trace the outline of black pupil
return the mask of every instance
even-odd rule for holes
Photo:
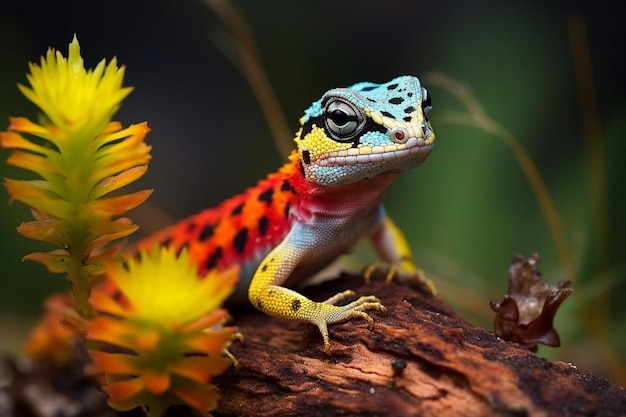
[[[336,109],[330,113],[330,117],[334,123],[338,126],[343,126],[348,123],[349,119],[349,115],[343,111],[341,110]]]

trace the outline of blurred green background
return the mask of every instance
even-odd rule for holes
[[[625,386],[626,335],[624,294],[625,210],[622,159],[625,155],[626,103],[624,32],[617,2],[474,1],[414,2],[403,0],[377,1],[239,1],[233,2],[247,18],[268,75],[293,132],[303,111],[327,89],[365,80],[383,82],[403,73],[425,77],[431,70],[443,73],[469,87],[491,117],[511,132],[532,157],[545,180],[566,230],[578,277],[574,292],[557,314],[556,325],[562,340],[561,349],[542,348],[538,354],[573,363],[586,372],[593,372]],[[146,232],[214,204],[254,183],[282,163],[263,115],[244,77],[214,42],[225,26],[201,1],[81,1],[27,2],[4,0],[0,5],[0,119],[6,128],[8,115],[36,117],[35,108],[17,91],[16,82],[25,83],[28,62],[37,61],[50,45],[66,54],[68,44],[77,33],[87,66],[94,67],[100,59],[116,56],[127,67],[126,84],[136,87],[116,117],[125,125],[147,120],[153,130],[147,140],[154,148],[149,172],[135,188],[155,188],[148,207],[130,214]],[[388,193],[387,209],[407,235],[421,266],[438,281],[444,298],[459,308],[471,322],[490,329],[493,316],[487,301],[501,299],[507,288],[508,266],[514,254],[540,253],[539,268],[548,282],[569,279],[539,205],[510,149],[492,136],[478,129],[442,123],[445,111],[462,109],[457,99],[441,89],[427,84],[434,106],[431,118],[437,137],[437,148],[424,166],[404,174]],[[68,288],[62,276],[50,276],[41,265],[20,262],[27,252],[50,249],[17,235],[14,228],[31,215],[20,203],[10,204],[4,188],[0,192],[0,351],[17,351],[47,293]],[[572,51],[582,51],[589,42],[594,83],[581,101]],[[601,126],[600,147],[604,161],[591,172],[582,115],[589,115]],[[569,37],[568,19],[579,16],[586,25],[582,43]],[[26,174],[1,163],[1,176],[21,179]],[[607,191],[607,205],[600,204],[593,173]],[[596,102],[600,118],[593,118]],[[3,162],[9,153],[0,149]]]

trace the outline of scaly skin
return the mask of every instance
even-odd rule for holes
[[[249,299],[257,309],[274,317],[309,322],[317,325],[323,337],[325,352],[330,353],[327,325],[357,317],[373,322],[366,310],[387,311],[375,296],[362,297],[346,305],[337,304],[354,293],[349,290],[321,302],[315,302],[284,286],[304,279],[326,266],[363,236],[370,238],[384,263],[371,266],[365,272],[366,279],[378,272],[384,272],[388,278],[397,277],[410,280],[427,292],[435,293],[434,287],[416,268],[406,241],[401,232],[386,215],[382,203],[384,191],[401,172],[421,164],[431,152],[435,137],[426,115],[430,109],[430,101],[417,78],[404,75],[384,84],[362,83],[329,91],[309,108],[301,119],[301,128],[294,139],[297,146],[284,166],[253,187],[213,208],[206,210],[140,242],[139,247],[149,248],[156,242],[178,248],[187,247],[202,273],[236,264],[240,265],[240,294],[247,289]]]

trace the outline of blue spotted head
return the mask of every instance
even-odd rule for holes
[[[302,126],[295,139],[304,174],[309,181],[328,186],[349,184],[387,172],[406,170],[421,164],[433,149],[435,136],[427,116],[431,108],[431,100],[426,90],[417,78],[412,76],[402,76],[383,84],[364,82],[345,88],[333,89],[325,93],[321,99],[313,103],[301,119]]]

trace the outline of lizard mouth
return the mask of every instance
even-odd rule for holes
[[[397,144],[391,144],[384,146],[366,146],[362,145],[356,148],[352,148],[345,150],[331,152],[321,156],[317,163],[322,166],[331,166],[356,165],[370,163],[374,163],[427,156],[431,151],[434,146],[434,142],[420,137],[419,138],[411,137],[405,143]]]

